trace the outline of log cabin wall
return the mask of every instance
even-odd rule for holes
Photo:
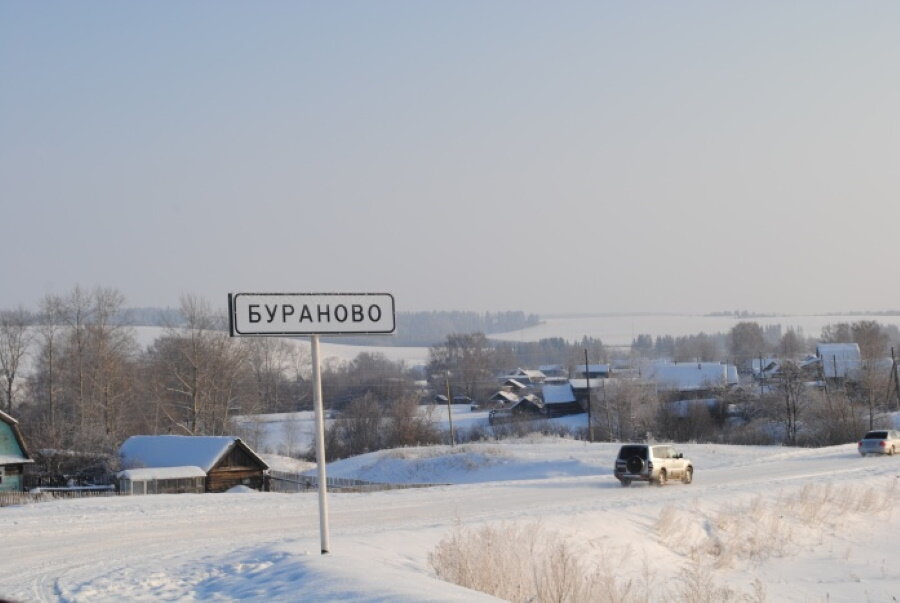
[[[235,486],[242,485],[259,490],[264,489],[264,472],[267,467],[263,465],[243,447],[242,441],[237,443],[230,449],[208,473],[206,481],[206,492],[223,492]]]

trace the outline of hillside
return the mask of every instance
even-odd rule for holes
[[[239,493],[216,495],[175,495],[69,501],[0,509],[0,531],[4,536],[4,570],[0,576],[0,596],[28,601],[139,599],[243,599],[401,601],[470,601],[489,598],[437,579],[428,557],[453,534],[472,537],[488,529],[502,537],[491,545],[494,560],[513,557],[522,535],[541,533],[590,571],[594,570],[622,601],[626,586],[655,600],[682,598],[690,588],[726,599],[789,601],[887,600],[900,590],[900,569],[893,561],[900,520],[892,511],[898,492],[900,458],[859,458],[853,444],[820,449],[686,445],[681,448],[697,467],[694,484],[621,488],[610,473],[617,445],[536,437],[528,439],[442,447],[382,451],[333,464],[329,474],[395,481],[423,481],[452,484],[420,489],[329,495],[331,553],[319,555],[319,519],[316,494]]]

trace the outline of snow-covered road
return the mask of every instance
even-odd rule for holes
[[[786,511],[766,515],[766,522],[781,513],[790,524],[790,538],[782,543],[781,528],[768,529],[773,542],[771,554],[713,562],[717,578],[742,593],[750,592],[752,579],[762,580],[769,600],[887,600],[900,593],[900,562],[896,561],[899,519],[888,508],[830,508],[813,524],[789,515],[790,501],[809,496],[838,500],[855,491],[900,493],[900,458],[860,458],[852,445],[818,449],[689,445],[681,447],[697,466],[694,484],[621,488],[610,472],[617,445],[541,439],[473,445],[448,449],[411,449],[395,455],[376,454],[335,464],[333,473],[363,473],[361,468],[389,462],[407,481],[470,482],[429,488],[329,495],[331,553],[319,555],[318,498],[313,494],[234,493],[83,499],[0,509],[0,532],[3,544],[0,596],[22,601],[157,599],[400,600],[477,600],[482,595],[435,579],[427,555],[455,524],[472,526],[535,522],[572,542],[587,558],[614,555],[622,558],[621,576],[634,577],[650,564],[662,584],[677,574],[691,550],[701,549],[713,523],[720,539],[740,526],[722,518],[760,523],[758,507],[764,503]],[[677,539],[666,533],[660,519],[665,509],[691,523]]]

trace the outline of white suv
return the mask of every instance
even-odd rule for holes
[[[632,481],[645,481],[662,486],[670,479],[680,479],[683,483],[691,484],[693,475],[693,464],[680,453],[671,445],[626,444],[621,447],[615,463],[614,474],[624,488],[629,486]]]

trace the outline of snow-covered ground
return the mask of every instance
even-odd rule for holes
[[[437,579],[428,557],[450,533],[492,527],[502,534],[514,534],[516,525],[561,539],[586,567],[604,571],[611,587],[623,588],[630,579],[633,594],[649,594],[650,600],[678,600],[692,589],[772,601],[890,601],[900,594],[900,565],[897,561],[900,521],[893,509],[900,494],[900,457],[860,458],[853,444],[819,449],[798,449],[697,444],[680,447],[696,463],[695,483],[621,488],[610,472],[618,445],[537,436],[509,441],[384,451],[333,463],[329,475],[386,481],[449,484],[426,488],[363,493],[329,493],[330,553],[320,554],[318,498],[315,494],[235,493],[208,495],[172,495],[87,499],[0,508],[0,540],[3,544],[0,596],[22,601],[231,600],[477,601],[491,597]],[[514,554],[515,540],[492,543],[497,557]]]
[[[302,411],[291,413],[279,413],[238,416],[232,420],[236,428],[235,434],[242,438],[256,451],[261,453],[297,457],[310,450],[314,443],[315,423],[313,411]],[[453,428],[458,433],[475,429],[483,429],[488,427],[488,410],[471,410],[469,406],[461,404],[451,405]],[[449,432],[451,416],[446,405],[424,405],[419,407],[421,413],[428,416],[441,431]],[[587,426],[586,414],[554,419],[555,422],[573,429]]]

